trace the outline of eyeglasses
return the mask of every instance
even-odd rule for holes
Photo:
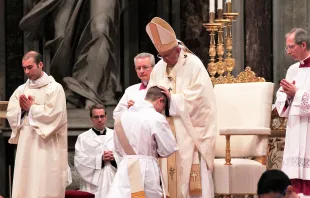
[[[105,115],[101,115],[99,116],[92,116],[93,119],[98,120],[99,118],[103,119],[103,118],[107,116]]]
[[[176,49],[178,48],[176,46],[172,51],[167,54],[162,56],[163,55],[157,54],[157,57],[160,59],[168,59],[168,58],[175,50]]]
[[[286,52],[291,51],[298,45],[301,45],[299,44],[295,44],[291,45],[288,45],[284,48]]]
[[[143,68],[144,71],[149,69],[153,66],[138,66],[140,67],[136,67],[135,70],[138,71],[142,70]]]

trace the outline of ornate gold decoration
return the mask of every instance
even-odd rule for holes
[[[224,73],[226,70],[226,62],[223,61],[223,57],[225,49],[224,50],[223,29],[229,21],[228,19],[223,19],[222,16],[222,10],[218,10],[218,19],[215,20],[215,22],[221,24],[219,27],[218,32],[218,36],[217,53],[218,58],[217,67],[217,73],[219,74],[219,78],[218,76],[217,81],[221,81],[225,82],[226,79],[223,77]]]
[[[235,66],[235,60],[232,56],[233,43],[232,40],[232,22],[235,21],[235,20],[238,15],[238,13],[232,13],[232,4],[231,2],[227,2],[225,3],[226,7],[226,13],[223,13],[224,18],[227,20],[228,20],[227,25],[225,40],[226,42],[226,51],[227,57],[226,55],[225,61],[227,69],[227,78],[226,76],[227,81],[232,81],[231,73]]]
[[[248,65],[245,69],[245,71],[239,73],[235,81],[235,83],[240,83],[257,82],[265,82],[265,79],[261,77],[256,77],[255,71],[254,73]]]
[[[200,165],[198,164],[193,164],[191,168],[191,176],[189,185],[190,195],[197,195],[201,196],[202,194],[201,178],[200,171]]]
[[[219,84],[236,83],[241,83],[258,82],[265,82],[265,79],[261,77],[257,77],[255,73],[255,71],[254,73],[248,65],[243,72],[240,72],[236,78],[232,75],[228,76],[229,75],[222,77],[224,78],[219,77],[214,79],[214,84]]]
[[[287,118],[281,117],[279,115],[276,109],[275,108],[272,112],[271,117],[271,123],[270,127],[272,131],[285,132],[286,130]]]
[[[225,165],[232,165],[231,162],[230,146],[230,135],[225,135],[226,137],[226,150],[225,161]]]
[[[214,82],[215,80],[215,75],[217,72],[217,64],[215,63],[216,49],[215,36],[215,32],[218,31],[218,30],[221,25],[221,23],[215,23],[215,14],[214,12],[210,12],[209,15],[210,19],[210,23],[204,23],[203,25],[206,29],[206,30],[210,32],[209,34],[210,36],[210,46],[209,51],[210,61],[208,65],[208,72],[210,73],[211,77],[211,81]]]

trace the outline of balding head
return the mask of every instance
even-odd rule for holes
[[[30,51],[28,52],[24,55],[22,60],[27,60],[31,58],[33,58],[33,59],[36,64],[40,64],[38,63],[42,62],[42,55],[39,53],[35,51]]]
[[[22,61],[22,66],[25,73],[30,80],[35,80],[39,78],[44,75],[43,68],[42,57],[39,52],[31,51],[27,53],[26,53],[23,58]]]

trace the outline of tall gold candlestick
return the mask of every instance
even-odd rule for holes
[[[217,66],[215,62],[216,53],[216,49],[215,34],[221,24],[219,23],[215,23],[215,14],[214,12],[210,12],[209,15],[210,19],[208,20],[211,22],[207,23],[204,23],[203,25],[209,33],[210,37],[210,46],[209,51],[210,61],[208,65],[208,72],[209,72],[211,76],[211,80],[213,83],[214,85],[215,78],[216,77],[214,77],[217,71]]]
[[[223,30],[224,26],[225,28],[226,23],[230,21],[230,20],[222,18],[222,10],[219,9],[218,12],[218,19],[215,20],[216,23],[220,23],[221,24],[219,27],[218,32],[218,36],[217,53],[218,58],[217,67],[217,73],[220,75],[218,79],[219,79],[219,83],[218,81],[217,84],[220,83],[224,83],[223,79],[223,75],[226,70],[226,64],[223,60],[224,50]]]
[[[238,15],[238,13],[233,13],[232,10],[232,3],[230,2],[226,2],[225,4],[227,13],[223,13],[224,18],[227,19],[228,19],[226,33],[225,39],[226,43],[226,55],[225,62],[227,71],[227,75],[226,77],[228,82],[230,82],[234,79],[231,73],[235,66],[235,60],[232,56],[233,43],[232,40],[232,22],[235,21],[235,20]]]

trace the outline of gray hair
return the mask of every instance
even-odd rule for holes
[[[150,60],[150,64],[151,62],[152,68],[155,64],[155,59],[154,55],[146,52],[142,52],[144,53],[141,53],[135,56],[134,60],[134,64],[135,64],[137,59],[149,58]]]
[[[296,44],[301,44],[303,42],[307,43],[306,44],[307,51],[308,50],[310,50],[310,36],[308,32],[308,31],[305,30],[301,28],[295,28],[293,29],[285,35],[285,39],[286,38],[292,34],[295,33],[294,39]]]

